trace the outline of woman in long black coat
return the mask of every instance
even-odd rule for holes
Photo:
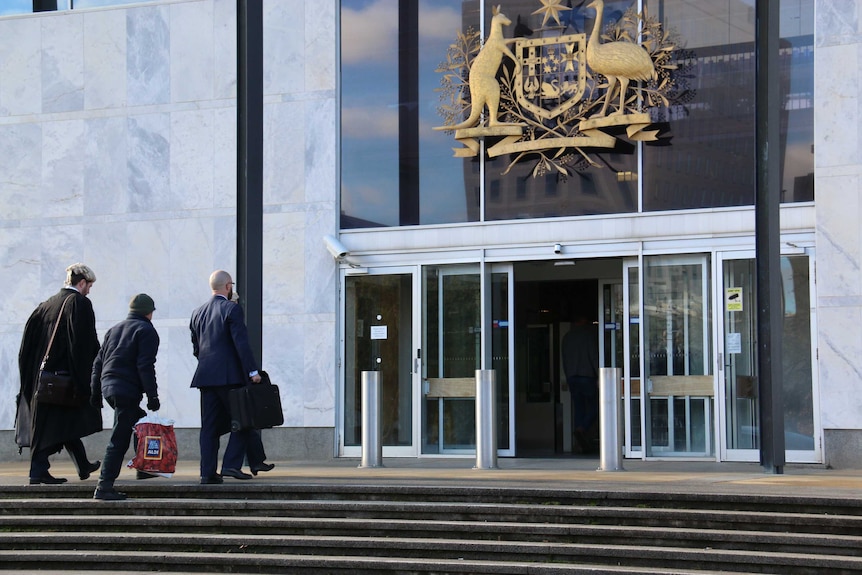
[[[102,418],[100,410],[91,406],[89,401],[92,366],[99,349],[92,302],[86,297],[95,279],[93,272],[82,264],[74,264],[67,269],[66,285],[58,293],[39,305],[31,315],[26,325],[19,354],[19,369],[21,384],[16,423],[16,434],[21,448],[29,445],[31,454],[30,483],[63,483],[67,479],[52,477],[49,472],[49,456],[58,452],[65,447],[74,461],[80,478],[85,479],[99,467],[99,462],[89,462],[81,438],[102,430]],[[53,371],[69,371],[81,397],[80,406],[71,407],[40,403],[33,401],[35,382],[54,327],[64,302],[68,298],[52,345],[46,369]],[[29,423],[29,435],[24,427]]]

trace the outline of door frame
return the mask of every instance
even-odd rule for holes
[[[713,394],[713,406],[705,415],[705,438],[707,447],[713,454],[676,452],[671,451],[649,454],[649,440],[648,429],[651,424],[649,400],[650,377],[645,373],[647,348],[644,327],[645,259],[649,257],[665,257],[673,260],[669,265],[700,265],[704,273],[701,288],[704,301],[714,298],[709,313],[715,314],[714,294],[715,286],[714,270],[709,263],[715,259],[711,252],[676,252],[646,253],[642,251],[635,257],[623,258],[623,347],[624,351],[623,388],[624,435],[625,457],[635,459],[680,461],[684,460],[713,461],[719,457],[715,444],[719,441],[716,404],[718,398],[715,392],[717,378],[715,367],[715,347],[710,345],[710,339],[716,336],[709,331],[710,317],[706,312],[703,319],[706,324],[703,329],[704,371],[711,371]],[[636,450],[632,444],[632,388],[638,390],[639,428],[640,441]],[[632,329],[636,329],[639,351],[637,371],[640,375],[637,384],[633,386],[631,345]],[[637,289],[637,317],[633,323],[629,276],[633,268],[638,272]]]
[[[722,250],[714,253],[713,285],[715,292],[715,330],[716,352],[716,373],[720,369],[722,379],[719,383],[717,392],[718,408],[716,417],[719,428],[719,461],[760,462],[760,449],[727,449],[726,433],[728,433],[726,420],[727,414],[725,386],[724,381],[724,365],[718,360],[725,357],[726,345],[724,334],[725,326],[723,289],[724,285],[723,269],[725,261],[745,259],[755,260],[756,250]],[[814,440],[814,451],[784,450],[787,463],[822,463],[823,435],[821,425],[819,381],[819,374],[817,356],[817,332],[816,281],[815,274],[816,270],[815,251],[813,247],[803,248],[795,248],[784,243],[780,256],[807,256],[809,273],[809,297],[811,303],[807,311],[810,315],[810,347],[812,371],[811,375]]]
[[[412,329],[412,359],[411,382],[412,428],[411,432],[412,444],[408,446],[383,446],[383,457],[474,457],[476,452],[468,454],[422,454],[421,449],[421,439],[425,423],[422,419],[422,402],[424,398],[424,367],[422,359],[417,351],[422,350],[422,336],[424,325],[423,265],[362,267],[361,273],[349,268],[339,269],[338,312],[339,321],[337,375],[338,387],[336,391],[336,452],[338,457],[361,457],[361,445],[346,446],[344,442],[345,417],[346,353],[346,330],[351,328],[346,323],[346,284],[348,276],[393,275],[410,275],[412,279],[411,297]],[[508,336],[507,340],[509,361],[507,366],[509,395],[508,409],[509,433],[508,449],[497,449],[498,456],[510,457],[515,455],[515,379],[514,356],[515,342],[514,323],[514,272],[512,263],[487,263],[483,261],[466,264],[454,263],[434,263],[433,267],[474,268],[481,279],[482,317],[482,369],[488,369],[487,358],[491,357],[491,338],[487,337],[493,327],[494,320],[491,316],[491,274],[503,273],[507,275]]]
[[[415,350],[419,349],[421,338],[417,319],[419,315],[419,278],[420,266],[407,266],[377,267],[361,268],[361,274],[351,269],[340,269],[339,281],[338,314],[340,327],[338,341],[338,389],[336,394],[337,440],[337,452],[339,457],[361,457],[362,445],[346,446],[344,442],[345,418],[345,394],[347,359],[346,355],[346,331],[351,328],[347,325],[346,292],[346,281],[349,276],[394,275],[410,275],[412,279],[411,297],[412,331],[411,337],[413,358],[411,371],[412,413],[411,446],[382,446],[383,457],[417,457],[419,450],[420,431],[417,414],[420,404],[421,378],[417,368],[418,364],[415,355]]]

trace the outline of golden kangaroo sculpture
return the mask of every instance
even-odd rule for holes
[[[503,54],[516,62],[516,57],[508,47],[507,42],[503,35],[502,28],[511,24],[511,20],[501,12],[499,5],[492,8],[491,32],[471,65],[468,79],[471,101],[471,112],[469,117],[462,122],[453,126],[442,126],[433,128],[437,130],[458,130],[473,127],[478,124],[485,106],[487,106],[489,113],[487,123],[488,127],[518,125],[498,122],[498,113],[501,94],[500,87],[496,76],[502,62]],[[516,67],[515,75],[520,75],[520,70]]]

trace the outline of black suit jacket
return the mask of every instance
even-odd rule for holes
[[[209,387],[248,384],[249,374],[258,369],[256,361],[250,345],[242,307],[216,294],[211,300],[193,312],[190,323],[191,337],[194,355],[199,361],[192,380],[191,387]]]

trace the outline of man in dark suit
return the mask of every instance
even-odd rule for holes
[[[250,379],[254,384],[261,381],[256,360],[250,345],[242,307],[231,301],[233,293],[233,282],[229,273],[223,270],[216,270],[210,275],[211,299],[193,312],[190,324],[193,352],[199,363],[193,377],[191,386],[199,389],[201,394],[200,469],[200,484],[219,484],[225,475],[239,479],[251,479],[250,475],[240,471],[249,448],[254,452],[255,430],[244,430],[235,432],[224,453],[221,476],[216,473],[220,436],[230,431],[229,391],[247,384]]]
[[[100,462],[90,462],[81,438],[102,430],[101,410],[89,404],[90,389],[89,382],[94,360],[100,348],[95,323],[93,307],[87,296],[96,278],[91,269],[81,262],[67,267],[64,288],[34,309],[26,324],[19,353],[20,390],[16,428],[29,424],[29,433],[18,428],[19,447],[30,446],[29,484],[58,484],[67,482],[65,478],[53,477],[49,472],[49,457],[65,448],[74,461],[80,479],[86,479],[99,468]],[[45,370],[70,373],[82,403],[77,406],[64,406],[36,402],[33,397],[39,370],[56,324],[57,330],[49,351]]]

